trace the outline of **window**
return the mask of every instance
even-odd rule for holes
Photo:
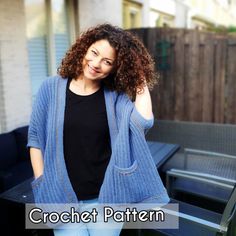
[[[130,26],[131,28],[135,28],[136,27],[137,17],[137,12],[135,11],[131,11],[130,14]]]
[[[27,25],[26,29],[27,35],[27,43],[28,51],[29,67],[33,97],[36,93],[42,81],[48,74],[48,60],[47,39],[46,16],[46,5],[44,0],[25,0],[26,19]]]
[[[73,1],[59,0],[25,0],[26,26],[28,45],[29,64],[30,70],[30,76],[32,87],[33,99],[36,94],[42,82],[47,76],[56,74],[57,67],[59,66],[74,37],[71,32],[75,30],[71,30],[74,26],[74,22],[71,22],[68,17],[69,4]],[[73,11],[69,13],[73,16]]]
[[[134,28],[141,27],[142,23],[141,17],[142,13],[142,5],[140,4],[129,1],[123,1],[123,27],[126,29],[130,28]]]
[[[60,65],[61,61],[69,47],[70,43],[70,38],[68,21],[67,12],[66,6],[64,0],[53,0],[52,3],[52,11],[53,29],[53,33],[55,44],[55,60],[56,68]]]

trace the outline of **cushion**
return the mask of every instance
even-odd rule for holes
[[[14,132],[17,146],[18,157],[18,161],[30,161],[30,158],[29,151],[26,146],[27,145],[28,131],[28,126],[26,126],[18,128],[13,131]]]
[[[17,147],[15,137],[13,132],[9,132],[9,133],[0,134],[0,170],[4,170],[15,164],[17,160]]]
[[[11,167],[6,170],[2,171],[0,171],[0,192],[6,191],[7,190],[22,182],[27,179],[32,177],[33,176],[33,172],[32,167],[30,161],[23,161]]]

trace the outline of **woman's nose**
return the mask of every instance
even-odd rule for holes
[[[95,58],[92,62],[92,66],[95,68],[100,68],[101,62],[102,61],[98,58]]]

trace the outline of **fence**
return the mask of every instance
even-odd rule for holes
[[[132,29],[131,32],[136,34],[143,42],[155,60],[160,74],[159,83],[151,93],[155,118],[161,119],[223,123],[236,123],[236,36],[200,32],[196,30],[161,28],[142,28],[140,29]]]

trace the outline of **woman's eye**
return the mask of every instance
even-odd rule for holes
[[[92,50],[91,51],[93,55],[97,55],[96,51]]]
[[[105,61],[105,64],[107,65],[111,65],[113,64],[109,61]]]

